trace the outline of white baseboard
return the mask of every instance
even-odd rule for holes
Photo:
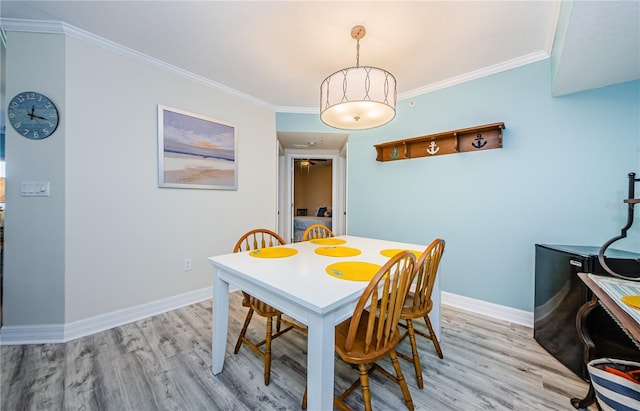
[[[129,323],[176,309],[208,299],[212,298],[212,288],[208,287],[159,300],[112,312],[65,324],[57,324],[18,326],[3,325],[0,331],[0,345],[21,345],[28,344],[61,343],[106,330]]]
[[[42,344],[47,343],[59,343],[64,341],[64,324],[48,324],[46,325],[31,325],[25,326],[21,325],[15,326],[11,326],[3,325],[0,331],[0,345]]]
[[[517,309],[484,301],[463,296],[446,292],[441,292],[441,304],[447,305],[494,318],[522,325],[533,328],[534,320],[532,312]]]
[[[20,326],[4,325],[0,330],[0,345],[22,345],[29,344],[62,343],[129,323],[176,309],[205,300],[210,299],[212,295],[212,288],[208,287],[159,300],[65,324],[55,324]],[[475,299],[445,292],[441,292],[441,303],[447,305],[506,321],[512,322],[529,327],[533,327],[533,313]],[[237,291],[234,286],[229,292]]]

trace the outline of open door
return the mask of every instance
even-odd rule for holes
[[[342,235],[346,233],[345,224],[346,199],[344,194],[346,183],[346,159],[341,157],[339,153],[331,154],[319,154],[311,150],[297,150],[293,151],[285,150],[284,161],[284,171],[281,175],[281,181],[279,198],[283,198],[288,207],[280,207],[280,233],[288,243],[300,240],[303,230],[303,226],[308,225],[314,220],[329,222],[335,235]],[[299,183],[296,196],[296,180],[306,180],[302,187]],[[320,186],[322,180],[330,182],[328,187]],[[322,211],[322,216],[318,216],[318,211]]]
[[[293,219],[292,226],[293,230],[291,234],[294,242],[302,241],[302,237],[305,230],[312,225],[319,224],[324,226],[333,232],[333,206],[334,202],[333,193],[333,158],[318,158],[314,157],[307,158],[293,158],[292,189],[293,193],[292,200],[293,205],[292,209]]]

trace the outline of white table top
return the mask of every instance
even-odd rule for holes
[[[334,326],[350,316],[368,281],[351,281],[334,277],[326,272],[326,266],[338,262],[357,261],[383,265],[391,258],[380,254],[382,250],[393,249],[423,251],[427,246],[352,236],[340,236],[347,242],[338,246],[355,248],[361,251],[359,255],[347,257],[332,257],[316,254],[315,250],[326,245],[305,242],[289,244],[281,247],[295,248],[299,252],[291,257],[273,258],[258,258],[250,255],[250,251],[209,257],[209,262],[214,267],[213,288],[212,360],[212,370],[215,375],[223,371],[228,325],[228,300],[229,284],[233,284],[264,302],[289,315],[308,326],[307,384],[308,388],[308,406],[310,410],[333,410],[334,362],[327,359],[334,359]],[[437,278],[434,287],[434,305],[432,311],[432,321],[436,334],[439,334],[439,287]]]
[[[333,310],[345,300],[349,300],[359,296],[369,282],[363,281],[352,281],[336,278],[326,273],[325,268],[332,263],[347,261],[358,261],[374,263],[382,266],[390,259],[379,253],[386,249],[406,249],[422,252],[427,246],[352,236],[341,236],[336,238],[345,239],[346,243],[338,245],[360,249],[362,254],[350,257],[330,257],[316,254],[315,249],[324,245],[307,242],[294,243],[283,246],[297,249],[299,253],[291,257],[275,258],[258,258],[250,256],[248,252],[223,255],[209,258],[212,265],[224,268],[226,271],[233,270],[235,275],[277,293],[283,297],[303,306],[307,309],[322,315]]]

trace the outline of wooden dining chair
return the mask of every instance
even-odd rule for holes
[[[283,319],[281,312],[267,304],[243,291],[242,290],[243,298],[242,305],[249,308],[244,324],[235,346],[234,353],[237,354],[241,347],[242,343],[246,344],[264,360],[264,384],[269,386],[270,380],[271,356],[271,344],[272,340],[292,329],[296,328],[304,331],[301,327],[292,322]],[[262,248],[272,247],[286,244],[284,239],[276,233],[267,229],[255,229],[244,234],[237,242],[233,251],[234,253]],[[246,336],[246,332],[254,313],[266,318],[266,335],[264,340],[256,343],[250,340]],[[273,333],[273,318],[276,317],[276,333]],[[285,324],[287,327],[281,330],[281,324]],[[264,351],[259,348],[263,345],[265,346]]]
[[[418,259],[415,266],[415,289],[409,292],[404,307],[400,316],[401,321],[400,326],[407,329],[400,338],[401,341],[408,336],[410,340],[412,355],[410,356],[398,351],[398,356],[409,361],[413,362],[419,389],[423,388],[422,372],[416,342],[415,333],[432,341],[438,357],[442,360],[443,354],[440,345],[429,318],[429,314],[433,305],[431,297],[441,259],[446,244],[443,239],[438,238],[433,240]],[[413,320],[423,318],[428,329],[428,334],[414,328]]]
[[[327,227],[321,224],[313,224],[306,229],[303,234],[302,241],[306,241],[319,238],[325,238],[334,237],[333,232]]]
[[[415,255],[411,252],[405,251],[394,256],[377,272],[363,292],[354,310],[352,317],[335,327],[335,350],[346,363],[357,365],[359,370],[359,378],[343,393],[334,399],[334,406],[342,410],[350,410],[344,401],[357,387],[361,385],[365,411],[371,411],[371,397],[369,385],[369,374],[377,370],[400,386],[407,408],[413,410],[413,402],[396,355],[396,346],[400,339],[398,327],[401,312],[415,272]],[[396,374],[395,376],[375,362],[389,355]],[[301,407],[306,410],[307,400],[307,391],[305,390]]]

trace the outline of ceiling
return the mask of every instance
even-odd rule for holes
[[[318,112],[320,82],[331,73],[356,64],[356,42],[350,36],[351,27],[360,24],[366,26],[367,34],[360,42],[360,64],[381,67],[397,77],[399,102],[432,90],[550,57],[554,39],[563,41],[558,57],[553,94],[564,94],[640,78],[640,1],[578,1],[562,4],[557,1],[170,1],[2,1],[0,16],[6,18],[60,21],[203,77],[281,112]],[[318,143],[308,149],[327,148],[327,144],[346,138],[346,134],[324,135],[288,133],[279,137],[286,149],[311,141]],[[571,4],[571,15],[563,20],[560,8]],[[556,27],[561,27],[561,36],[557,38]]]

